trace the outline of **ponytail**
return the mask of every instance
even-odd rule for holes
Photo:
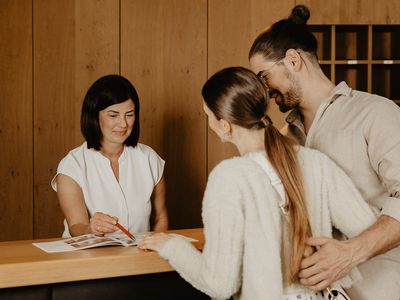
[[[305,243],[307,238],[311,237],[311,228],[309,223],[303,182],[294,142],[289,138],[281,134],[272,124],[272,122],[268,122],[265,127],[265,147],[268,158],[274,168],[277,172],[283,184],[287,197],[285,210],[290,215],[287,219],[289,223],[289,230],[291,235],[292,247],[289,263],[284,271],[286,284],[290,284],[298,282],[298,275],[302,258],[306,248]]]

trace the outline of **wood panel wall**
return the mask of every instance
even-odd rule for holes
[[[141,103],[141,142],[150,145],[166,160],[165,173],[167,184],[168,207],[171,228],[197,227],[202,226],[200,213],[202,196],[206,180],[206,120],[202,108],[201,87],[207,77],[206,69],[207,61],[207,0],[190,1],[182,0],[133,0],[123,0],[121,4],[121,73],[131,79],[138,91]]]
[[[201,226],[200,212],[201,200],[207,175],[219,161],[236,153],[233,147],[221,144],[207,128],[207,121],[202,110],[201,88],[206,79],[221,68],[234,65],[248,66],[247,55],[252,42],[260,31],[275,21],[288,15],[295,3],[308,4],[312,12],[311,23],[400,23],[398,0],[372,1],[345,1],[287,0],[277,2],[272,0],[80,0],[1,0],[0,5],[0,149],[1,162],[0,170],[0,240],[28,239],[60,236],[62,232],[62,218],[55,192],[51,191],[50,182],[62,157],[83,141],[79,126],[80,111],[84,94],[93,81],[105,74],[118,73],[130,79],[137,89],[141,100],[141,142],[150,145],[167,161],[165,173],[168,185],[168,203],[172,228]],[[283,126],[283,117],[273,105],[270,112],[277,127]]]
[[[62,215],[59,209],[56,193],[52,190],[49,184],[56,171],[58,163],[70,150],[80,145],[83,141],[80,131],[80,115],[83,98],[89,86],[100,76],[111,73],[119,73],[119,0],[113,0],[57,1],[49,0],[34,1],[34,126],[34,238],[58,236],[62,233]]]
[[[0,155],[1,159],[0,168],[0,240],[26,239],[32,237],[33,227],[33,208],[32,193],[33,179],[32,166],[33,162],[32,145],[33,141],[32,134],[32,46],[32,3],[22,0],[7,0],[1,1],[0,8],[0,144]]]
[[[294,1],[279,1],[251,0],[247,1],[215,0],[209,0],[209,15],[208,24],[209,28],[208,43],[208,78],[217,71],[223,68],[231,66],[238,66],[249,67],[248,58],[248,53],[253,42],[256,36],[274,22],[289,15],[290,11],[294,5]],[[219,162],[224,159],[238,154],[236,148],[231,144],[226,143],[222,144],[218,137],[210,130],[208,130],[208,171],[211,171],[214,166]],[[284,117],[278,110],[274,102],[270,108],[270,115],[276,127],[281,128],[284,124]]]
[[[311,14],[309,24],[400,24],[400,1],[396,0],[386,0],[382,1],[368,0],[327,0],[323,1],[317,0],[296,0],[296,4],[303,4],[309,7],[311,11]]]

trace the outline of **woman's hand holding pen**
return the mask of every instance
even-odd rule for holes
[[[114,232],[119,229],[114,225],[118,222],[118,217],[113,217],[106,214],[100,212],[96,212],[90,219],[90,226],[91,232],[97,235],[103,236],[106,233],[110,233]]]

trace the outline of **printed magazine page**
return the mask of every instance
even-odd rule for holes
[[[134,246],[138,244],[138,242],[142,240],[147,233],[135,234],[135,242],[123,233],[119,231],[115,233],[106,235],[102,237],[92,234],[88,234],[69,238],[50,242],[31,243],[35,246],[48,253],[65,252],[85,249],[98,247],[105,246],[117,245],[128,246]],[[196,242],[197,240],[174,233],[170,233],[170,235],[179,237],[184,239],[190,242]]]
[[[103,246],[116,245],[130,246],[137,245],[137,240],[141,238],[140,236],[137,236],[135,242],[123,233],[119,232],[108,235],[103,236],[103,237],[92,234],[88,234],[65,239],[51,242],[33,243],[33,245],[39,248],[48,253],[61,252],[72,251]]]

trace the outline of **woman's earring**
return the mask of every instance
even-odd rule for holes
[[[223,139],[226,140],[228,140],[231,136],[231,135],[228,131],[224,131],[223,135]]]

